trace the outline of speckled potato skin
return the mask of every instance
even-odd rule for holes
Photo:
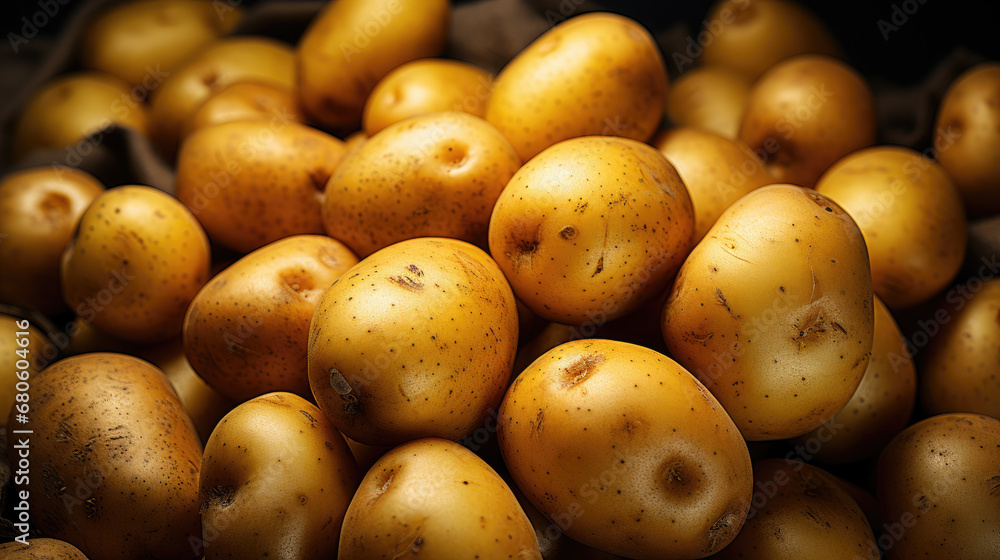
[[[818,467],[789,459],[766,459],[753,464],[754,494],[751,512],[735,540],[719,554],[712,556],[713,560],[772,560],[780,558],[814,558],[818,560],[879,560],[879,555],[875,537],[861,508],[841,486],[837,479]]]
[[[24,545],[19,542],[9,542],[0,544],[0,555],[7,560],[89,560],[78,548],[70,544],[56,539],[45,538],[28,539],[28,546]]]
[[[748,440],[788,439],[816,428],[845,405],[858,386],[867,367],[873,343],[874,316],[869,263],[862,235],[849,215],[831,201],[809,189],[788,185],[771,185],[752,191],[729,208],[691,253],[678,274],[663,312],[662,331],[669,353],[704,383],[717,397]]]
[[[425,438],[403,444],[386,454],[368,471],[348,509],[341,533],[338,560],[387,559],[413,557],[446,560],[464,560],[474,558],[482,560],[541,560],[534,530],[510,489],[499,475],[471,451],[452,441],[433,438]]]
[[[521,159],[525,162],[546,148],[566,139],[590,135],[611,135],[646,141],[655,133],[664,112],[667,87],[667,75],[659,49],[649,32],[635,21],[614,14],[598,13],[574,17],[548,31],[518,54],[497,76],[486,110],[486,119],[506,136]]]
[[[623,342],[592,339],[564,343],[543,355],[517,377],[504,399],[498,420],[500,450],[514,480],[534,505],[570,537],[595,548],[637,559],[698,558],[717,552],[736,536],[750,505],[752,477],[750,457],[739,431],[714,397],[678,363],[652,350]]]
[[[346,152],[345,144],[335,137],[296,122],[238,121],[200,129],[186,139],[178,156],[177,173],[177,197],[189,207],[202,223],[213,241],[240,252],[246,253],[289,235],[323,233],[322,200],[326,184]]]
[[[685,186],[672,165],[655,148],[633,140],[607,137],[582,137],[560,142],[524,165],[511,180],[494,207],[489,234],[490,250],[520,299],[537,315],[555,322],[579,324],[589,321],[602,322],[628,313],[664,289],[693,245],[694,213]]]
[[[966,220],[959,194],[943,167],[913,150],[892,146],[879,146],[858,151],[836,162],[816,184],[816,191],[833,200],[852,216],[864,235],[870,257],[874,290],[891,309],[907,308],[927,300],[947,286],[958,272],[962,264],[967,240]]]
[[[249,82],[236,82],[214,92],[192,113],[185,125],[183,134],[185,138],[195,130],[228,122],[253,120],[266,122],[273,126],[278,126],[286,122],[305,122],[305,117],[298,106],[294,95],[284,88],[269,84]]]
[[[307,347],[309,326],[316,307],[323,294],[338,278],[358,261],[346,246],[332,238],[316,235],[300,235],[281,239],[247,255],[212,278],[197,294],[188,308],[183,329],[185,352],[195,371],[217,391],[238,402],[275,391],[289,391],[306,398],[311,398],[307,369]]]
[[[208,278],[210,263],[210,249],[207,236],[196,218],[178,200],[152,187],[130,185],[110,189],[95,198],[82,217],[77,235],[67,247],[61,263],[60,276],[64,299],[76,313],[99,329],[122,340],[139,343],[159,342],[180,334],[186,307]]]
[[[899,526],[888,554],[888,560],[946,560],[960,558],[964,560],[994,560],[1000,550],[1000,433],[1000,419],[969,413],[957,413],[935,416],[914,424],[896,436],[883,452],[878,462],[878,493],[883,520],[892,520]]]
[[[513,293],[496,264],[481,250],[462,241],[440,238],[419,238],[398,243],[368,257],[333,284],[318,304],[309,330],[308,369],[312,392],[319,406],[345,435],[364,444],[396,444],[420,437],[440,437],[457,440],[469,434],[498,406],[511,374],[518,336],[518,317]]]
[[[916,398],[917,380],[915,367],[906,346],[906,342],[899,328],[885,304],[875,296],[874,334],[871,359],[859,385],[846,405],[822,426],[799,437],[794,444],[812,447],[806,451],[817,460],[827,463],[849,463],[876,456],[893,437],[909,424]]]
[[[672,83],[667,94],[666,113],[671,122],[680,127],[689,127],[713,133],[734,140],[739,138],[739,132],[748,99],[752,81],[727,68],[715,66],[703,66],[686,71]]]
[[[361,477],[353,456],[342,436],[313,404],[292,393],[275,392],[244,402],[226,415],[207,442],[201,472],[201,513],[205,560],[233,558],[280,560],[298,560],[308,558],[335,558],[343,517]]]
[[[42,331],[32,324],[20,318],[0,313],[0,428],[6,426],[7,416],[15,402],[16,395],[20,392],[15,388],[20,381],[28,382],[30,390],[31,377],[43,369],[50,360],[45,358],[46,353],[54,353],[56,349]],[[28,368],[18,368],[17,363],[25,359],[24,350],[26,352]],[[22,347],[17,341],[28,340],[27,346]],[[18,374],[26,371],[28,375],[24,380]],[[30,391],[28,405],[30,411]],[[28,328],[22,328],[26,323]]]
[[[38,310],[44,313],[55,314],[65,308],[59,285],[59,262],[64,249],[72,238],[81,217],[93,199],[105,190],[101,182],[87,172],[64,166],[45,166],[12,173],[0,180],[0,233],[3,237],[0,247],[0,266],[3,270],[0,280],[0,301]]]
[[[75,545],[91,560],[188,559],[197,558],[187,541],[201,534],[198,512],[198,480],[202,457],[201,445],[192,424],[163,372],[143,360],[122,354],[94,353],[63,359],[32,377],[30,421],[26,424],[14,423],[13,413],[8,424],[8,454],[15,457],[20,436],[9,431],[14,427],[35,431],[30,437],[31,474],[27,487],[30,493],[32,521],[47,535]]]

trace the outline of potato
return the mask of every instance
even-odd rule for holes
[[[490,411],[497,408],[510,377],[518,336],[518,321],[514,297],[499,268],[486,253],[464,242],[445,238],[420,238],[397,243],[366,258],[326,291],[315,310],[309,332],[308,371],[312,392],[320,408],[346,436],[365,444],[396,444],[420,437],[462,438],[481,425]]]
[[[888,559],[895,560],[918,558],[932,560],[994,560],[1000,547],[1000,495],[997,490],[1000,483],[1000,420],[982,415],[964,413],[935,416],[914,424],[896,436],[883,452],[878,463],[878,495],[886,531],[879,541],[889,540]]]
[[[465,113],[443,112],[416,117],[390,126],[364,143],[338,167],[328,182],[323,207],[323,223],[328,234],[343,241],[362,258],[397,241],[426,236],[451,237],[485,246],[491,213],[498,197],[521,163],[506,139],[486,121]]]
[[[893,437],[908,424],[914,407],[917,383],[915,367],[906,347],[906,342],[890,312],[882,301],[875,296],[874,334],[871,358],[860,383],[847,404],[820,427],[799,437],[795,442],[804,448],[808,456],[827,463],[849,463],[876,456]]]
[[[819,560],[879,559],[876,542],[868,521],[860,507],[840,485],[840,481],[818,467],[789,459],[769,459],[753,463],[753,478],[756,487],[749,516],[735,540],[713,559],[770,560],[782,558],[807,558]]]
[[[314,235],[299,235],[282,239],[259,249],[241,259],[212,278],[197,294],[188,308],[184,323],[184,348],[193,368],[208,384],[227,397],[238,402],[275,391],[293,392],[305,398],[311,397],[307,366],[307,345],[310,322],[321,296],[341,275],[359,261],[342,243],[329,237]]]
[[[208,239],[195,217],[178,200],[152,187],[132,185],[112,188],[95,198],[82,217],[77,235],[67,247],[61,262],[60,276],[64,299],[79,316],[99,329],[122,340],[139,343],[159,342],[180,334],[185,311],[190,301],[208,278],[210,251]]]
[[[863,78],[853,69],[841,62],[825,56],[803,55],[785,61],[773,67],[756,82],[751,91],[739,137],[765,159],[769,171],[780,181],[810,188],[828,167],[846,154],[873,144],[875,140],[876,125],[873,95]]]
[[[135,99],[128,85],[116,77],[98,72],[74,72],[57,77],[41,87],[21,110],[17,119],[11,146],[13,160],[20,160],[32,151],[67,147],[67,153],[72,155],[92,149],[77,150],[74,146],[92,134],[103,133],[113,126],[129,127],[143,134],[147,134],[148,120],[147,112],[141,98]]]
[[[647,30],[633,20],[609,13],[596,13],[574,17],[547,32],[518,54],[497,76],[486,110],[486,119],[506,136],[521,159],[525,162],[546,148],[563,140],[590,135],[620,136],[642,141],[648,140],[658,128],[664,111],[667,86],[666,71],[656,43]]]
[[[688,257],[677,276],[663,314],[663,335],[670,354],[714,393],[748,441],[793,438],[819,426],[847,404],[865,373],[873,345],[874,317],[870,267],[862,235],[849,215],[833,202],[811,190],[789,185],[770,185],[751,192],[728,209]]]
[[[368,137],[362,129],[351,134],[344,139],[345,145],[347,152],[353,152],[362,145],[368,141]]]
[[[63,540],[79,548],[91,560],[119,560],[143,558],[196,559],[196,555],[187,542],[200,534],[198,511],[198,477],[202,458],[200,442],[192,424],[163,372],[145,361],[120,354],[95,353],[63,359],[32,377],[29,423],[13,424],[13,411],[8,423],[8,453],[12,456],[23,451],[30,455],[31,472],[19,489],[28,492],[32,521],[48,536]],[[10,432],[14,427],[35,432],[27,436]]]
[[[653,143],[676,169],[686,187],[694,208],[695,220],[694,243],[700,241],[726,208],[748,192],[774,182],[760,160],[748,146],[738,139],[732,140],[694,128],[677,128],[662,132]]]
[[[717,401],[698,381],[674,361],[654,351],[627,343],[595,339],[567,342],[544,354],[516,378],[503,401],[498,421],[498,435],[503,458],[517,484],[536,507],[570,537],[595,548],[636,559],[700,558],[718,551],[735,537],[749,508],[752,485],[751,461],[741,434]]]
[[[200,220],[213,241],[242,253],[247,253],[281,238],[296,234],[323,233],[322,196],[328,180],[339,164],[346,150],[342,141],[316,129],[291,121],[274,126],[266,121],[238,121],[200,129],[186,139],[178,156],[176,194]]]
[[[444,48],[451,6],[447,0],[339,0],[327,4],[314,19],[299,41],[295,59],[299,74],[298,91],[300,101],[307,114],[326,128],[342,132],[350,132],[360,127],[364,103],[377,82],[395,68],[410,60],[438,56]]]
[[[751,80],[724,67],[707,66],[693,69],[682,74],[671,86],[667,94],[666,111],[670,120],[677,126],[694,128],[717,134],[730,139],[737,139],[749,96]]]
[[[65,309],[59,286],[59,264],[62,252],[73,236],[83,212],[95,197],[105,190],[102,183],[87,172],[64,166],[49,166],[25,169],[8,175],[0,182],[0,265],[4,272],[0,277],[0,301],[37,310],[47,314],[55,314]]]
[[[183,133],[184,139],[195,130],[229,122],[250,120],[267,122],[276,127],[288,122],[304,122],[305,118],[298,106],[294,96],[288,91],[280,87],[260,83],[244,82],[237,82],[218,90],[210,95],[191,115],[187,121]]]
[[[600,323],[628,313],[665,288],[691,248],[694,216],[688,192],[673,166],[656,149],[634,140],[606,137],[583,137],[560,142],[527,163],[515,174],[495,205],[489,228],[489,248],[520,299],[535,313],[550,321],[578,324],[590,321]]]
[[[29,538],[26,545],[19,542],[9,542],[0,544],[0,555],[8,560],[88,560],[86,556],[77,548],[70,544],[56,539],[44,538]]]
[[[382,457],[365,476],[347,511],[342,530],[338,558],[344,560],[413,556],[444,560],[477,558],[483,560],[517,559],[521,560],[542,559],[532,526],[505,482],[485,463],[470,451],[451,441],[427,438],[403,444]]]
[[[870,257],[874,290],[891,309],[907,308],[927,300],[947,286],[958,272],[962,264],[967,240],[966,224],[960,197],[949,177],[940,165],[907,148],[892,146],[878,146],[859,151],[840,160],[829,169],[816,184],[816,191],[838,203],[856,222],[864,235]]]
[[[936,321],[941,331],[931,338],[921,361],[921,399],[925,409],[931,414],[950,412],[972,412],[1000,418],[1000,378],[997,366],[1000,361],[1000,279],[984,280],[980,291],[973,294],[970,299],[948,299],[948,303],[955,303],[953,315],[944,310],[945,321]]]
[[[342,436],[315,406],[301,397],[290,393],[275,392],[245,402],[226,415],[206,444],[200,480],[205,560],[224,558],[287,560],[336,557],[342,520],[361,477],[353,457]]]
[[[935,126],[934,148],[937,159],[953,178],[969,214],[979,217],[1000,214],[1000,160],[996,154],[1000,152],[1000,106],[996,101],[1000,94],[1000,62],[986,62],[978,65],[966,71],[951,84],[941,103]]]
[[[0,313],[0,428],[6,426],[7,416],[15,402],[18,394],[24,392],[27,398],[31,398],[31,378],[44,368],[52,359],[46,355],[56,352],[54,347],[46,335],[28,320]],[[18,391],[19,382],[22,388],[27,387],[27,391]]]
[[[181,63],[207,46],[221,34],[229,32],[239,19],[241,11],[228,5],[202,0],[142,0],[127,2],[108,8],[90,23],[85,30],[80,48],[80,59],[84,67],[115,75],[130,85],[144,88],[147,92],[155,88],[158,82],[151,82],[153,77],[174,72]]]
[[[289,91],[294,91],[295,83],[294,53],[289,45],[266,37],[250,36],[235,37],[219,39],[187,60],[156,89],[151,97],[150,124],[151,138],[158,151],[170,162],[175,156],[184,127],[197,108],[215,92],[231,84],[239,82],[251,82],[269,85]]]

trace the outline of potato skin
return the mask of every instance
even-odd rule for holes
[[[292,122],[302,123],[306,120],[299,107],[293,94],[288,90],[269,84],[249,82],[236,82],[214,92],[193,112],[186,122],[183,134],[185,138],[196,130],[228,122],[254,120],[265,121],[275,127],[280,127],[283,123]]]
[[[996,490],[1000,479],[1000,419],[969,413],[957,413],[935,416],[914,424],[896,436],[883,452],[878,463],[878,493],[883,520],[895,522],[903,534],[891,535],[893,545],[887,552],[889,560],[923,559],[934,560],[960,559],[967,560],[994,560],[1000,547],[1000,493]]]
[[[663,314],[663,336],[671,355],[702,381],[720,401],[748,440],[782,439],[797,436],[819,426],[847,403],[861,381],[870,357],[874,327],[870,269],[862,234],[848,214],[828,199],[809,189],[788,185],[770,185],[751,192],[728,209],[688,257],[677,276]]]
[[[10,315],[0,314],[0,428],[6,427],[7,417],[18,393],[16,387],[19,381],[28,381],[30,390],[31,377],[43,369],[51,360],[44,356],[55,352],[55,348],[45,334],[28,321]],[[17,368],[18,363],[25,359],[23,355],[16,352],[26,350],[28,368]],[[25,370],[28,374],[27,379],[21,379],[17,374]],[[17,342],[24,339],[28,341],[27,346],[22,346]],[[28,328],[22,328],[26,323]]]
[[[715,398],[679,364],[657,352],[627,343],[594,339],[566,342],[543,355],[517,377],[504,399],[498,420],[499,447],[514,479],[532,503],[571,537],[595,548],[637,559],[703,557],[719,550],[734,538],[749,508],[752,483],[750,457],[739,431]]]
[[[339,540],[341,521],[362,476],[344,439],[318,408],[298,395],[276,392],[255,398],[240,405],[226,415],[207,442],[201,472],[200,489],[205,559],[236,558],[267,558],[273,560],[292,560],[335,557]]]
[[[365,444],[396,444],[420,437],[463,438],[484,422],[490,409],[497,408],[510,377],[518,336],[518,319],[514,297],[498,266],[483,251],[462,241],[440,238],[420,238],[397,243],[365,259],[331,286],[318,304],[309,330],[308,367],[311,389],[320,408],[346,436]]]
[[[412,556],[444,560],[478,558],[484,560],[516,559],[521,560],[541,560],[534,530],[510,489],[495,471],[469,450],[451,441],[426,437],[403,444],[386,454],[369,470],[349,506],[342,529],[338,558],[342,560]]]
[[[192,424],[163,372],[143,360],[122,354],[94,353],[63,359],[32,377],[30,422],[15,427],[35,431],[30,437],[30,455],[33,468],[27,487],[31,496],[32,519],[46,534],[75,545],[91,560],[125,560],[196,557],[187,540],[200,534],[198,511],[198,479],[201,462],[201,446]],[[14,424],[8,423],[8,451],[12,456],[21,436],[10,432]]]
[[[238,403],[273,391],[289,391],[306,398],[311,397],[307,368],[307,347],[309,326],[316,307],[325,290],[358,261],[346,246],[331,237],[313,235],[298,235],[279,240],[247,255],[212,278],[197,294],[188,308],[183,328],[185,352],[194,370],[217,391]]]
[[[671,86],[667,94],[666,112],[670,120],[679,127],[689,127],[710,132],[731,139],[739,139],[739,132],[750,91],[751,81],[743,76],[723,67],[705,66],[692,69],[682,74]]]
[[[48,538],[34,538],[28,540],[28,546],[23,545],[19,542],[9,542],[0,544],[0,555],[7,560],[89,560],[86,556],[75,546],[60,540]]]

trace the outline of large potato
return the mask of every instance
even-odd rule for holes
[[[200,443],[192,424],[163,372],[143,360],[122,354],[94,353],[63,359],[32,377],[29,423],[14,423],[13,411],[8,426],[8,451],[13,458],[26,448],[30,459],[30,474],[20,488],[29,492],[32,521],[47,535],[75,545],[91,560],[126,560],[168,558],[193,560],[197,556],[188,541],[201,535],[199,524],[198,479],[202,457]],[[33,430],[33,435],[13,434],[12,429]]]
[[[465,560],[473,558],[484,560],[542,560],[532,526],[508,486],[488,465],[467,449],[451,441],[429,438],[409,442],[389,452],[376,463],[364,478],[348,509],[341,532],[338,560],[359,560],[373,558],[432,558],[436,560]]]
[[[317,305],[324,292],[346,271],[359,261],[348,249],[335,239],[316,235],[300,235],[285,238],[254,251],[213,277],[197,294],[188,308],[184,324],[184,344],[186,353],[195,371],[220,393],[238,402],[275,391],[293,392],[308,399],[311,395],[307,370],[307,345],[310,322]]]
[[[459,439],[469,434],[498,406],[509,379],[517,345],[518,321],[514,296],[498,266],[481,250],[462,241],[440,238],[419,238],[398,243],[369,256],[326,291],[317,307],[309,330],[308,371],[313,395],[321,408],[345,435],[364,444],[394,444],[425,436]]]
[[[518,54],[497,76],[487,107],[486,118],[508,138],[521,159],[526,161],[548,147],[566,139],[590,135],[613,135],[644,141],[649,139],[657,129],[664,111],[667,86],[666,71],[656,43],[647,30],[634,21],[614,14],[598,13],[574,17],[547,32]]]
[[[206,444],[201,471],[200,490],[204,553],[205,560],[228,558],[282,560],[336,558],[342,520],[361,477],[350,450],[341,435],[313,404],[294,394],[277,392],[268,394],[241,404],[224,417]]]
[[[210,95],[189,117],[184,128],[183,137],[198,129],[229,122],[250,120],[265,121],[276,128],[287,122],[305,122],[305,117],[301,112],[292,93],[278,86],[251,82],[237,82],[218,90]]]
[[[86,208],[105,189],[101,182],[86,172],[65,166],[49,166],[28,169],[7,175],[0,183],[0,264],[3,271],[0,280],[0,301],[38,310],[44,313],[53,314],[65,308],[59,285],[59,262],[65,247],[69,243]]]
[[[543,355],[517,377],[503,401],[498,421],[498,435],[503,458],[515,481],[537,508],[570,537],[602,550],[639,559],[700,558],[720,550],[736,536],[750,506],[752,475],[748,449],[736,426],[711,394],[676,362],[652,350],[625,343],[602,340],[581,340],[563,344]]]
[[[416,117],[390,126],[366,141],[338,167],[326,186],[323,208],[323,222],[328,234],[343,241],[362,257],[398,241],[427,236],[452,237],[485,246],[490,217],[497,199],[521,163],[508,142],[495,128],[480,118],[459,112],[443,112]]]
[[[681,75],[671,86],[668,92],[666,109],[668,118],[676,125],[708,131],[730,139],[737,139],[749,96],[751,81],[743,76],[723,67],[706,66],[693,69]]]
[[[906,308],[925,301],[948,285],[962,266],[967,238],[966,224],[961,199],[951,180],[940,165],[907,148],[892,146],[878,146],[853,153],[835,163],[816,184],[816,190],[834,201],[850,214],[864,234],[870,258],[874,291],[893,309]]]
[[[663,336],[672,356],[702,381],[720,401],[748,441],[792,438],[817,427],[841,409],[858,387],[868,363],[873,344],[874,318],[870,267],[863,237],[851,217],[833,202],[812,190],[788,185],[773,185],[754,190],[728,209],[688,257],[677,276],[663,315]]]
[[[8,560],[88,560],[86,556],[77,548],[70,544],[56,539],[44,538],[29,538],[26,545],[19,542],[11,542],[0,544],[0,556]]]
[[[326,128],[343,132],[351,132],[359,127],[366,99],[378,81],[396,67],[415,59],[437,56],[444,48],[450,11],[448,0],[338,0],[327,4],[314,19],[299,41],[296,51],[299,99],[307,114]]]
[[[627,313],[664,290],[692,246],[694,216],[688,192],[673,166],[654,147],[629,139],[606,137],[583,137],[564,141],[545,150],[518,170],[498,200],[490,222],[489,241],[491,251],[518,296],[535,313],[551,321],[580,324],[589,321],[599,324]]]
[[[6,426],[7,416],[17,401],[30,410],[30,402],[23,400],[31,398],[31,378],[40,371],[52,360],[45,356],[55,350],[46,335],[27,320],[0,313],[0,428]],[[21,392],[24,396],[18,397]]]
[[[121,186],[109,190],[96,197],[82,217],[77,235],[66,249],[61,263],[60,276],[64,299],[79,316],[99,329],[123,340],[142,343],[159,342],[180,334],[185,311],[190,301],[208,278],[210,255],[208,239],[199,223],[183,204],[164,192],[145,186]]]

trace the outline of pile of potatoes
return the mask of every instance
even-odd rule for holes
[[[958,76],[940,103],[933,144],[926,152],[878,144],[873,93],[820,20],[789,0],[724,0],[708,16],[723,26],[694,67],[669,83],[668,58],[642,24],[608,12],[575,15],[533,41],[495,76],[470,64],[443,58],[451,8],[446,0],[333,0],[320,11],[295,46],[264,37],[228,35],[242,15],[231,3],[203,0],[138,0],[115,5],[91,22],[79,52],[81,71],[58,77],[35,94],[15,124],[12,157],[65,146],[114,124],[143,133],[177,172],[173,193],[142,185],[106,185],[82,170],[56,165],[23,169],[0,178],[0,399],[12,472],[27,454],[28,472],[0,478],[14,530],[0,556],[12,559],[380,558],[895,559],[1000,559],[1000,287],[993,255],[973,277],[959,277],[967,246],[967,220],[1000,214],[1000,62],[985,62]],[[919,318],[925,341],[917,345],[903,334]],[[149,98],[126,104],[137,87]]]

